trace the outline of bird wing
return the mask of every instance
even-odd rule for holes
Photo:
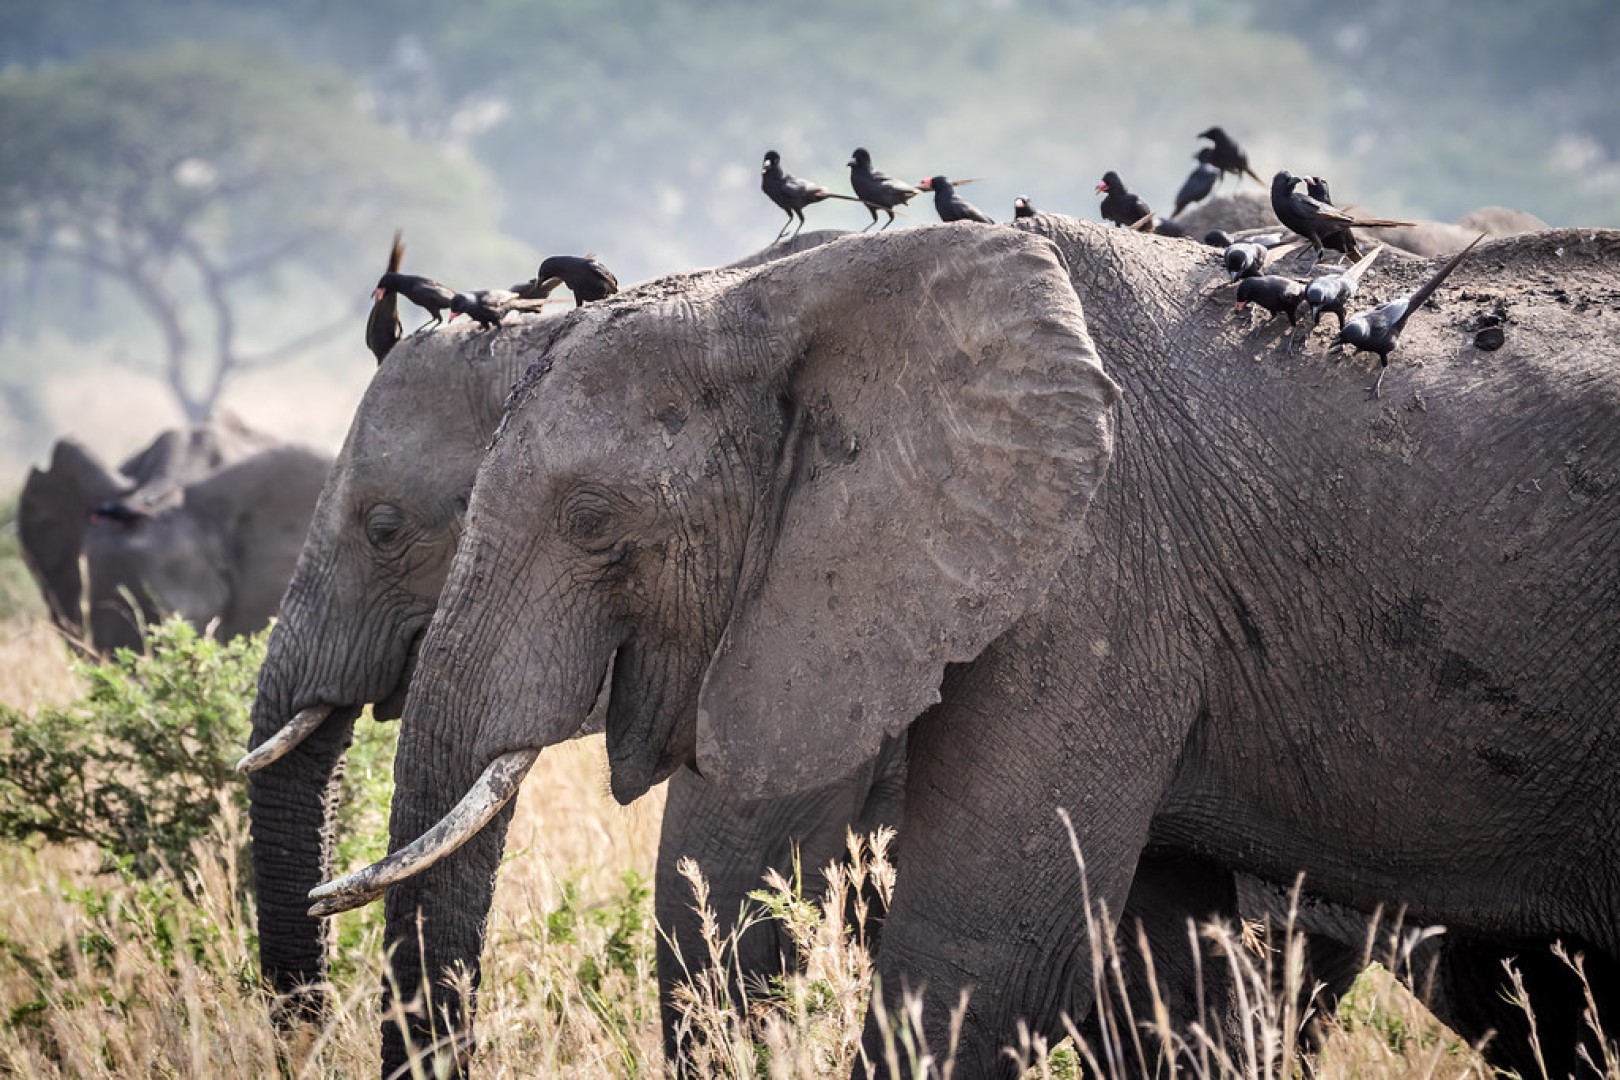
[[[397,294],[389,289],[381,299],[374,302],[368,315],[365,333],[366,344],[380,365],[394,345],[401,339],[401,328],[398,316]]]
[[[1286,244],[1280,244],[1265,248],[1261,263],[1262,267],[1298,249],[1303,246],[1303,241],[1296,241]]]

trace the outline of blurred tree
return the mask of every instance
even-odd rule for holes
[[[161,373],[188,420],[205,418],[232,376],[295,356],[340,329],[359,326],[356,306],[330,297],[360,299],[382,265],[383,246],[358,243],[401,217],[450,211],[469,190],[469,177],[440,156],[380,127],[360,110],[358,92],[335,76],[233,49],[182,46],[140,55],[106,57],[0,80],[0,238],[23,251],[79,265],[124,287],[159,334]],[[338,290],[299,291],[300,302],[315,296],[318,322],[277,312],[274,343],[249,356],[242,338],[267,339],[243,326],[254,295],[295,272],[339,283]],[[54,311],[75,307],[72,297],[55,297]]]

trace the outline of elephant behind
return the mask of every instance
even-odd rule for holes
[[[51,619],[70,638],[105,653],[121,647],[142,648],[142,625],[178,612],[201,631],[212,625],[222,639],[261,629],[277,610],[330,460],[308,450],[282,445],[228,417],[194,427],[166,432],[113,472],[75,441],[62,439],[54,446],[47,470],[31,469],[18,504],[18,530],[25,558],[44,596]]]

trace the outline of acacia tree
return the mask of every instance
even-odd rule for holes
[[[158,332],[158,368],[189,421],[206,418],[233,375],[288,358],[348,325],[382,261],[375,238],[405,216],[436,217],[466,192],[471,178],[438,155],[379,126],[359,109],[357,92],[336,76],[237,51],[182,47],[0,77],[0,238],[38,255],[77,263],[124,286]],[[270,313],[252,294],[283,285],[293,272],[333,287],[296,290],[295,311]],[[243,334],[245,311],[260,317],[251,334]],[[259,342],[260,352],[248,354],[243,337]]]

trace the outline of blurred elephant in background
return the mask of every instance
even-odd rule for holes
[[[31,469],[18,503],[18,533],[25,558],[42,592],[53,623],[72,639],[105,655],[118,648],[142,648],[142,626],[177,612],[202,631],[213,625],[221,640],[261,629],[275,613],[299,549],[330,459],[311,451],[285,445],[228,417],[193,427],[168,431],[112,472],[76,441],[63,439],[54,446],[47,470]]]

